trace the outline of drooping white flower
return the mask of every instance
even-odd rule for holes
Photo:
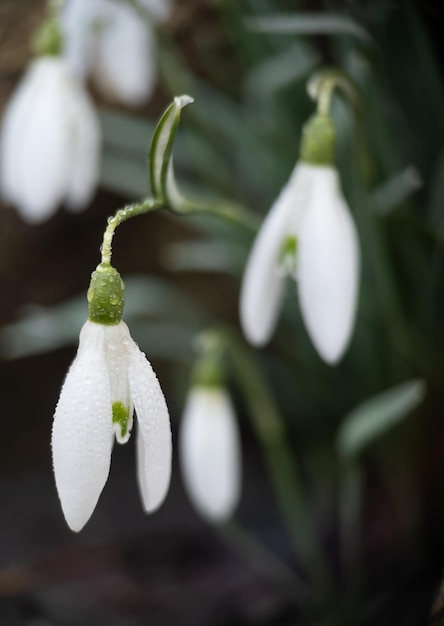
[[[348,345],[354,325],[357,301],[360,258],[356,228],[341,190],[337,170],[331,165],[314,165],[300,161],[296,166],[289,181],[272,207],[260,230],[252,249],[246,268],[241,291],[240,308],[241,323],[247,339],[254,345],[261,346],[269,340],[276,325],[282,299],[285,275],[289,274],[297,283],[302,316],[309,335],[320,356],[328,363],[335,363],[340,359]]]
[[[125,323],[120,319],[123,308],[123,284],[117,271],[109,265],[101,264],[93,274],[88,296],[89,304],[89,319],[82,328],[78,352],[65,380],[55,412],[52,435],[53,465],[57,489],[66,521],[71,529],[77,532],[83,528],[93,512],[109,474],[114,436],[120,444],[128,442],[133,424],[134,409],[137,417],[137,473],[139,488],[145,511],[151,512],[157,509],[165,498],[170,483],[172,446],[168,409],[158,381],[149,362],[132,339]]]
[[[130,106],[137,106],[148,100],[154,89],[157,78],[157,67],[154,34],[148,21],[131,4],[109,0],[69,0],[63,16],[63,27],[66,41],[65,54],[67,61],[80,76],[84,77],[91,75],[104,96]],[[171,3],[158,0],[143,0],[143,5],[151,16],[159,21],[167,20],[171,9]]]
[[[194,386],[190,392],[185,406],[180,435],[180,456],[183,479],[189,496],[199,513],[211,521],[222,522],[230,518],[239,501],[241,484],[241,465],[240,438],[234,410],[229,396],[223,388],[214,387]]]
[[[68,209],[76,211],[86,207],[94,192],[98,181],[100,146],[100,128],[90,100],[80,83],[71,73],[65,62],[57,56],[44,56],[33,61],[8,105],[4,115],[1,142],[1,188],[3,197],[16,206],[23,218],[32,223],[42,222],[50,217],[64,201]]]

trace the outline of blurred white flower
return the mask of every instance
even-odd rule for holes
[[[185,407],[180,435],[181,467],[185,486],[192,502],[201,515],[211,521],[222,522],[230,518],[239,501],[241,484],[241,463],[240,438],[234,410],[230,399],[226,391],[219,387],[194,386],[190,391]]]
[[[1,142],[1,188],[3,197],[17,207],[23,218],[32,223],[42,222],[50,217],[62,202],[66,203],[67,208],[76,211],[86,207],[94,192],[98,180],[100,148],[100,129],[91,101],[82,86],[72,74],[64,61],[56,56],[39,57],[32,62],[18,88],[9,102],[4,115]]]
[[[69,64],[78,75],[84,78],[91,75],[104,96],[130,106],[137,106],[148,100],[154,89],[157,78],[157,67],[154,34],[149,21],[129,3],[106,0],[70,0],[62,17],[62,25],[65,36],[65,55]],[[163,21],[169,17],[171,9],[171,2],[162,0],[141,0],[141,5],[154,20]]]
[[[53,464],[57,489],[67,523],[74,532],[81,530],[92,514],[109,474],[114,435],[119,443],[125,443],[129,438],[133,422],[134,407],[138,420],[137,447],[137,473],[140,492],[144,507],[147,512],[155,511],[164,500],[169,486],[171,470],[171,433],[168,409],[158,381],[149,362],[132,339],[125,323],[121,321],[113,326],[87,321],[81,331],[78,353],[66,377],[55,413],[52,436]]]
[[[348,345],[354,325],[356,311],[360,260],[359,245],[355,226],[341,190],[337,172],[333,166],[318,166],[301,162],[296,165],[289,181],[272,207],[260,230],[252,249],[245,271],[241,292],[240,309],[241,321],[246,338],[254,345],[261,346],[269,340],[275,328],[282,300],[285,275],[289,275],[297,281],[300,306],[303,319],[310,337],[320,356],[328,363],[335,363],[340,359]]]
[[[173,0],[139,0],[140,4],[146,9],[151,17],[159,22],[165,22],[170,18],[172,11],[173,4]]]

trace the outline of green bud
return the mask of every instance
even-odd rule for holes
[[[33,42],[33,51],[39,56],[61,56],[63,49],[63,38],[57,17],[52,17],[46,20],[38,32]]]
[[[302,138],[300,154],[301,154],[301,161],[312,165],[327,166],[332,165],[334,161],[334,153],[335,131],[331,118],[327,115],[317,113],[310,118],[303,128]]]
[[[119,274],[115,268],[108,264],[101,263],[92,274],[90,286],[88,290],[87,297],[89,305],[89,320],[96,323],[106,325],[116,325],[121,321],[124,304],[124,284]]]
[[[192,372],[191,381],[191,386],[208,387],[221,387],[224,379],[219,357],[211,355],[206,355],[197,361]]]

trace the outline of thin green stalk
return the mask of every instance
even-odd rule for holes
[[[190,201],[184,198],[180,205],[170,209],[175,213],[181,215],[189,215],[200,214],[213,216],[242,227],[250,232],[255,233],[258,229],[260,222],[259,217],[248,211],[244,208],[238,205],[225,202],[220,202],[210,201],[206,203]]]
[[[116,228],[125,221],[129,219],[155,210],[161,208],[160,204],[151,198],[139,203],[131,204],[119,209],[113,217],[108,218],[108,224],[104,233],[102,245],[100,249],[102,257],[102,264],[107,265],[111,265],[112,247],[112,243]]]
[[[320,594],[323,601],[329,603],[331,599],[333,583],[327,563],[309,511],[309,506],[304,494],[291,448],[287,445],[287,437],[283,420],[265,383],[253,360],[245,349],[240,348],[238,342],[230,338],[227,343],[228,354],[232,359],[237,378],[246,398],[253,427],[265,454],[278,501],[298,555],[309,576]]]
[[[362,477],[362,473],[357,460],[351,459],[344,462],[341,468],[340,481],[340,536],[341,557],[346,585],[347,611],[352,617],[357,615],[358,604],[362,580],[361,533]]]

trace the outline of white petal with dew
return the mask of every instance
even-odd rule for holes
[[[151,512],[159,508],[166,496],[169,486],[171,474],[171,461],[172,453],[171,430],[168,409],[158,380],[150,364],[133,340],[129,339],[128,343],[130,391],[136,412],[138,425],[138,461],[137,466],[139,487],[144,507],[147,512]],[[141,450],[141,437],[144,445]]]
[[[113,441],[113,433],[110,386],[104,347],[104,326],[90,322],[86,322],[81,332],[78,353],[68,373],[55,411],[52,438],[53,465],[57,489],[67,523],[72,530],[77,532],[83,528],[93,512],[109,474]]]
[[[198,387],[191,390],[186,403],[180,434],[180,459],[184,483],[190,498],[201,515],[213,521],[224,521],[231,517],[240,497],[241,481],[241,465],[240,438],[235,414],[230,398],[224,389]]]
[[[342,195],[336,169],[329,167],[308,166],[312,171],[309,199],[300,223],[299,257],[298,266],[299,299],[303,318],[311,339],[320,356],[328,363],[333,364],[340,359],[348,345],[354,325],[357,302],[360,259],[357,232],[349,210]]]
[[[89,203],[96,188],[99,176],[100,162],[101,134],[100,126],[90,98],[73,76],[69,110],[71,129],[71,164],[69,184],[66,200],[67,208],[72,211],[77,211],[83,209]]]
[[[246,337],[251,344],[261,346],[268,342],[275,328],[283,294],[284,278],[283,273],[280,269],[280,256],[287,235],[297,236],[297,224],[305,199],[305,168],[298,164],[292,174],[288,183],[282,190],[263,223],[254,243],[248,260],[243,279],[240,297],[240,317],[243,330]]]
[[[70,142],[71,132],[68,112],[71,74],[62,60],[45,57],[38,60],[38,79],[34,79],[33,100],[33,107],[23,126],[20,144],[17,146],[18,154],[17,178],[20,191],[17,201],[19,211],[25,219],[31,222],[41,222],[50,217],[61,203],[67,190],[71,160]]]
[[[16,203],[20,193],[20,183],[19,179],[21,144],[23,136],[23,129],[27,120],[32,113],[34,102],[35,84],[39,82],[40,64],[35,60],[31,64],[8,104],[3,117],[1,143],[1,167],[0,171],[2,196],[8,201]]]
[[[129,387],[128,372],[129,365],[127,345],[131,339],[128,328],[123,321],[118,324],[105,327],[105,348],[107,367],[110,381],[111,397],[111,404],[119,402],[123,404],[128,413],[128,429],[126,435],[122,437],[120,424],[114,424],[114,429],[117,441],[120,443],[125,443],[129,440],[133,423],[133,410],[134,410]]]
[[[154,89],[157,78],[157,70],[156,57],[153,34],[150,28],[130,6],[110,4],[110,18],[97,35],[98,39],[96,64],[93,69],[93,74],[98,86],[106,97],[117,100],[129,106],[137,106],[148,100]]]

